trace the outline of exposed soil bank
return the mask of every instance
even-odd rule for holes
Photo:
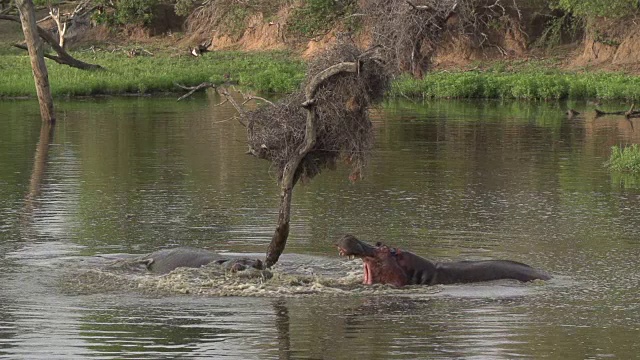
[[[481,1],[464,1],[452,11],[433,15],[443,16],[441,21],[432,25],[438,35],[414,39],[415,51],[405,57],[417,58],[424,68],[414,74],[419,76],[434,69],[467,69],[498,61],[510,61],[555,58],[556,62],[545,64],[549,67],[571,70],[587,68],[640,73],[640,24],[631,17],[613,20],[599,19],[590,21],[580,30],[569,34],[566,30],[558,33],[557,45],[551,48],[544,47],[549,40],[549,21],[558,17],[557,12],[549,11],[545,2],[501,2],[499,8],[496,1],[485,4]],[[231,29],[223,22],[213,23],[210,18],[193,16],[188,19],[186,42],[193,43],[209,41],[211,50],[262,50],[287,49],[300,54],[304,59],[309,59],[325,49],[341,37],[347,36],[364,46],[372,44],[374,24],[367,12],[367,6],[386,4],[375,0],[360,0],[354,13],[333,21],[324,31],[308,36],[292,31],[292,23],[299,22],[296,16],[303,4],[298,2],[286,2],[277,9],[257,10],[245,16],[242,25]]]

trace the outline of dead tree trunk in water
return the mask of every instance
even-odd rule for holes
[[[39,101],[42,120],[52,124],[55,123],[55,117],[53,105],[53,100],[51,95],[46,65],[44,60],[42,44],[38,34],[38,28],[36,24],[34,4],[31,0],[16,0],[20,15],[20,18],[29,54],[36,88],[37,96]]]
[[[290,214],[292,191],[299,177],[300,171],[299,166],[304,157],[313,149],[316,142],[316,134],[315,125],[317,115],[315,111],[315,101],[314,97],[320,85],[329,78],[343,72],[355,73],[359,70],[356,62],[347,62],[334,65],[319,73],[309,82],[305,89],[305,101],[301,106],[305,108],[307,112],[307,119],[305,133],[305,141],[300,148],[297,155],[288,162],[284,169],[281,184],[281,200],[277,226],[267,251],[265,265],[269,267],[273,266],[278,260],[284,250],[289,233],[290,225]]]

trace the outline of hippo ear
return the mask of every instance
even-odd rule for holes
[[[378,247],[383,246],[383,243],[381,242],[376,242],[375,246]]]
[[[144,259],[140,261],[140,263],[145,265],[148,270],[151,270],[151,266],[154,262],[154,259],[152,258],[147,258],[149,259]]]

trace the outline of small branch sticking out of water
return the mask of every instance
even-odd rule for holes
[[[190,96],[197,91],[201,90],[202,89],[212,88],[216,89],[216,85],[212,83],[208,82],[204,82],[196,86],[190,86],[192,87],[182,85],[177,83],[173,83],[177,86],[185,90],[190,90],[189,92],[177,99],[177,101],[180,101]]]

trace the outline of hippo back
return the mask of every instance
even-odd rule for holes
[[[425,284],[427,285],[431,283],[436,271],[436,267],[434,263],[426,259],[411,252],[402,250],[403,251],[398,250],[396,257],[397,257],[398,264],[403,270],[407,280],[405,285]]]
[[[220,258],[217,254],[207,250],[187,247],[181,247],[177,248],[160,250],[147,255],[140,260],[145,263],[148,269],[154,273],[163,274],[169,273],[178,267],[186,267],[197,268],[210,263]]]
[[[538,279],[547,280],[552,277],[544,272],[531,267],[525,264],[508,260],[487,260],[485,261],[462,261],[436,264],[436,274],[432,280],[431,284],[442,284],[463,283],[487,281],[506,279],[512,279],[525,282]]]

